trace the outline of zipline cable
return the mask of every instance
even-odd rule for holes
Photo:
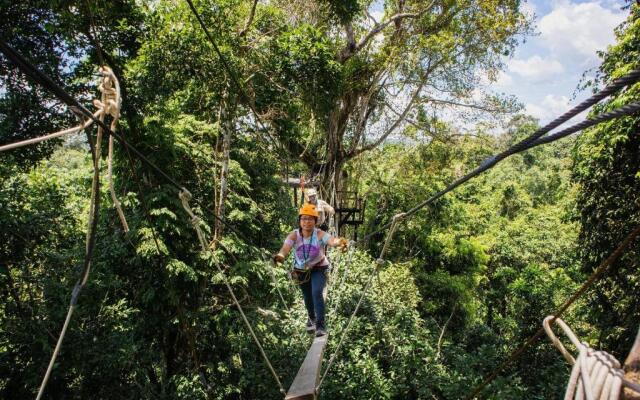
[[[623,116],[632,114],[640,110],[640,102],[629,104],[607,113],[602,114],[546,137],[541,137],[574,116],[585,110],[616,91],[640,80],[640,70],[634,70],[626,76],[616,80],[599,92],[538,130],[522,141],[502,152],[487,159],[477,168],[406,212],[395,216],[393,220],[360,240],[364,241],[388,228],[389,228],[382,252],[383,255],[388,248],[392,236],[396,229],[399,222],[399,215],[403,219],[410,216],[467,181],[491,168],[504,159],[512,155],[542,144],[552,142],[568,135],[599,123]],[[615,252],[597,268],[589,279],[555,314],[558,318],[619,256],[626,247],[640,232],[640,225],[623,242]],[[473,398],[479,391],[496,377],[498,372],[517,357],[545,331],[541,328],[536,334],[519,349],[479,386],[472,395],[466,398],[468,400]],[[374,273],[371,273],[364,287],[359,301],[346,326],[337,348],[331,358],[327,367],[316,389],[318,391],[332,365],[346,333],[355,315],[366,292],[370,286]]]
[[[618,246],[594,271],[585,283],[572,295],[554,312],[550,324],[554,323],[556,319],[561,317],[564,312],[605,272],[611,267],[625,251],[629,246],[640,234],[640,224],[636,228],[623,239]],[[512,352],[510,356],[491,372],[485,376],[482,382],[474,388],[472,392],[463,400],[472,400],[490,383],[497,377],[504,368],[515,360],[529,347],[539,338],[545,333],[544,327],[542,327],[522,345]]]
[[[640,111],[640,102],[635,102],[620,107],[614,110],[600,114],[592,118],[587,119],[573,126],[545,137],[540,138],[528,145],[526,148],[527,149],[543,144],[549,143],[579,131],[609,120],[632,114],[636,112]]]
[[[639,109],[639,103],[630,104],[619,109],[584,121],[570,128],[547,137],[543,136],[576,115],[592,106],[620,89],[637,82],[640,78],[640,70],[634,70],[625,76],[615,80],[600,91],[536,131],[526,138],[502,152],[488,158],[472,171],[466,175],[456,180],[443,189],[404,213],[409,217],[464,183],[491,168],[504,159],[512,155],[523,151],[543,143],[547,143],[558,139],[585,128],[605,121],[634,113]],[[390,227],[392,222],[389,222],[376,230],[364,236],[359,242],[365,241]]]

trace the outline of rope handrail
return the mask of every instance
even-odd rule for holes
[[[11,150],[22,147],[39,143],[48,140],[61,137],[67,135],[80,132],[85,129],[92,125],[95,122],[91,119],[86,119],[85,121],[77,126],[34,138],[24,140],[12,143],[7,144],[0,146],[0,152]],[[98,118],[102,110],[97,110],[93,115]]]
[[[189,204],[192,197],[191,193],[187,190],[183,188],[178,195],[184,209],[190,217],[190,222],[197,234],[198,240],[201,246],[201,251],[210,253],[214,260],[213,262],[221,275],[224,283],[231,297],[255,343],[259,350],[264,361],[277,384],[281,393],[284,395],[286,391],[280,381],[278,376],[248,320],[241,305],[238,300],[232,287],[226,275],[220,265],[215,254],[207,244],[206,237],[200,226],[201,219],[194,213]]]
[[[392,224],[387,234],[383,247],[374,267],[370,273],[364,286],[357,304],[341,334],[339,341],[317,386],[316,387],[316,393],[318,392],[333,364],[339,352],[353,320],[355,317],[367,292],[370,288],[378,270],[384,265],[384,258],[389,248],[389,245],[400,222],[406,215],[403,213],[395,215],[392,220]]]
[[[90,206],[88,214],[85,253],[82,272],[73,289],[69,306],[65,320],[44,376],[38,391],[36,400],[40,400],[45,390],[66,334],[72,316],[77,304],[79,296],[88,279],[91,268],[91,263],[95,246],[97,233],[97,225],[100,207],[100,174],[99,170],[100,156],[100,144],[99,139],[94,143],[90,134],[86,133],[90,148],[93,160],[93,173]]]

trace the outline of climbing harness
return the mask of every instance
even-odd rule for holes
[[[288,272],[288,276],[292,283],[296,285],[301,285],[306,283],[310,280],[311,270],[311,269],[304,270],[300,270],[294,267]]]
[[[564,321],[551,315],[546,317],[543,322],[543,328],[554,345],[561,353],[567,362],[573,366],[568,385],[565,394],[564,400],[582,399],[591,400],[618,400],[624,386],[640,393],[640,385],[624,378],[624,372],[618,360],[608,353],[601,351],[596,351],[585,343],[580,341],[575,334]],[[564,333],[578,350],[579,354],[577,359],[570,354],[554,333],[551,326],[554,322],[560,326]]]

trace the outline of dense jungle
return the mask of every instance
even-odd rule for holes
[[[376,263],[389,232],[378,228],[540,128],[539,121],[525,114],[517,98],[477,90],[484,76],[493,80],[504,67],[504,59],[535,30],[518,0],[385,0],[380,21],[369,14],[372,0],[207,0],[189,1],[89,0],[0,0],[0,38],[90,110],[100,97],[98,67],[107,64],[119,81],[122,102],[117,131],[132,148],[115,141],[113,151],[113,185],[129,229],[124,229],[109,191],[107,133],[101,143],[98,187],[94,176],[95,124],[81,132],[0,153],[0,399],[35,398],[64,323],[74,288],[86,269],[88,248],[91,252],[90,268],[42,399],[277,399],[283,397],[235,303],[236,298],[285,389],[290,386],[313,340],[303,331],[306,317],[299,289],[286,276],[291,260],[276,266],[268,261],[296,225],[302,187],[286,183],[301,178],[336,206],[352,191],[362,200],[363,223],[357,226],[358,241],[344,251],[330,250],[332,269],[327,294],[328,342],[324,361],[336,357],[318,393],[320,399],[461,399],[541,327],[542,320],[567,300],[640,222],[640,117],[639,113],[605,122],[558,141],[517,153],[401,221],[380,263]],[[562,316],[582,340],[624,362],[640,329],[640,242],[636,240]],[[4,54],[0,56],[0,146],[75,126],[82,120],[78,112],[28,76]],[[545,336],[537,340],[488,385],[478,399],[561,399],[572,368]],[[620,3],[629,16],[615,31],[616,43],[599,54],[601,66],[584,78],[578,90],[592,93],[640,66],[640,8],[636,2]],[[640,99],[640,83],[614,93],[588,112],[593,117]],[[176,187],[130,149],[134,148],[191,193],[194,219],[186,212]],[[354,239],[355,227],[343,226],[339,234]],[[205,233],[207,245],[203,251],[194,223]],[[342,347],[337,344],[357,306]],[[371,275],[375,277],[361,301],[364,286]],[[100,202],[90,201],[95,188]]]

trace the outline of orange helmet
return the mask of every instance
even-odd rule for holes
[[[319,214],[317,210],[315,205],[308,203],[306,203],[300,208],[299,212],[299,216],[306,215],[306,216],[310,216],[318,218]]]

